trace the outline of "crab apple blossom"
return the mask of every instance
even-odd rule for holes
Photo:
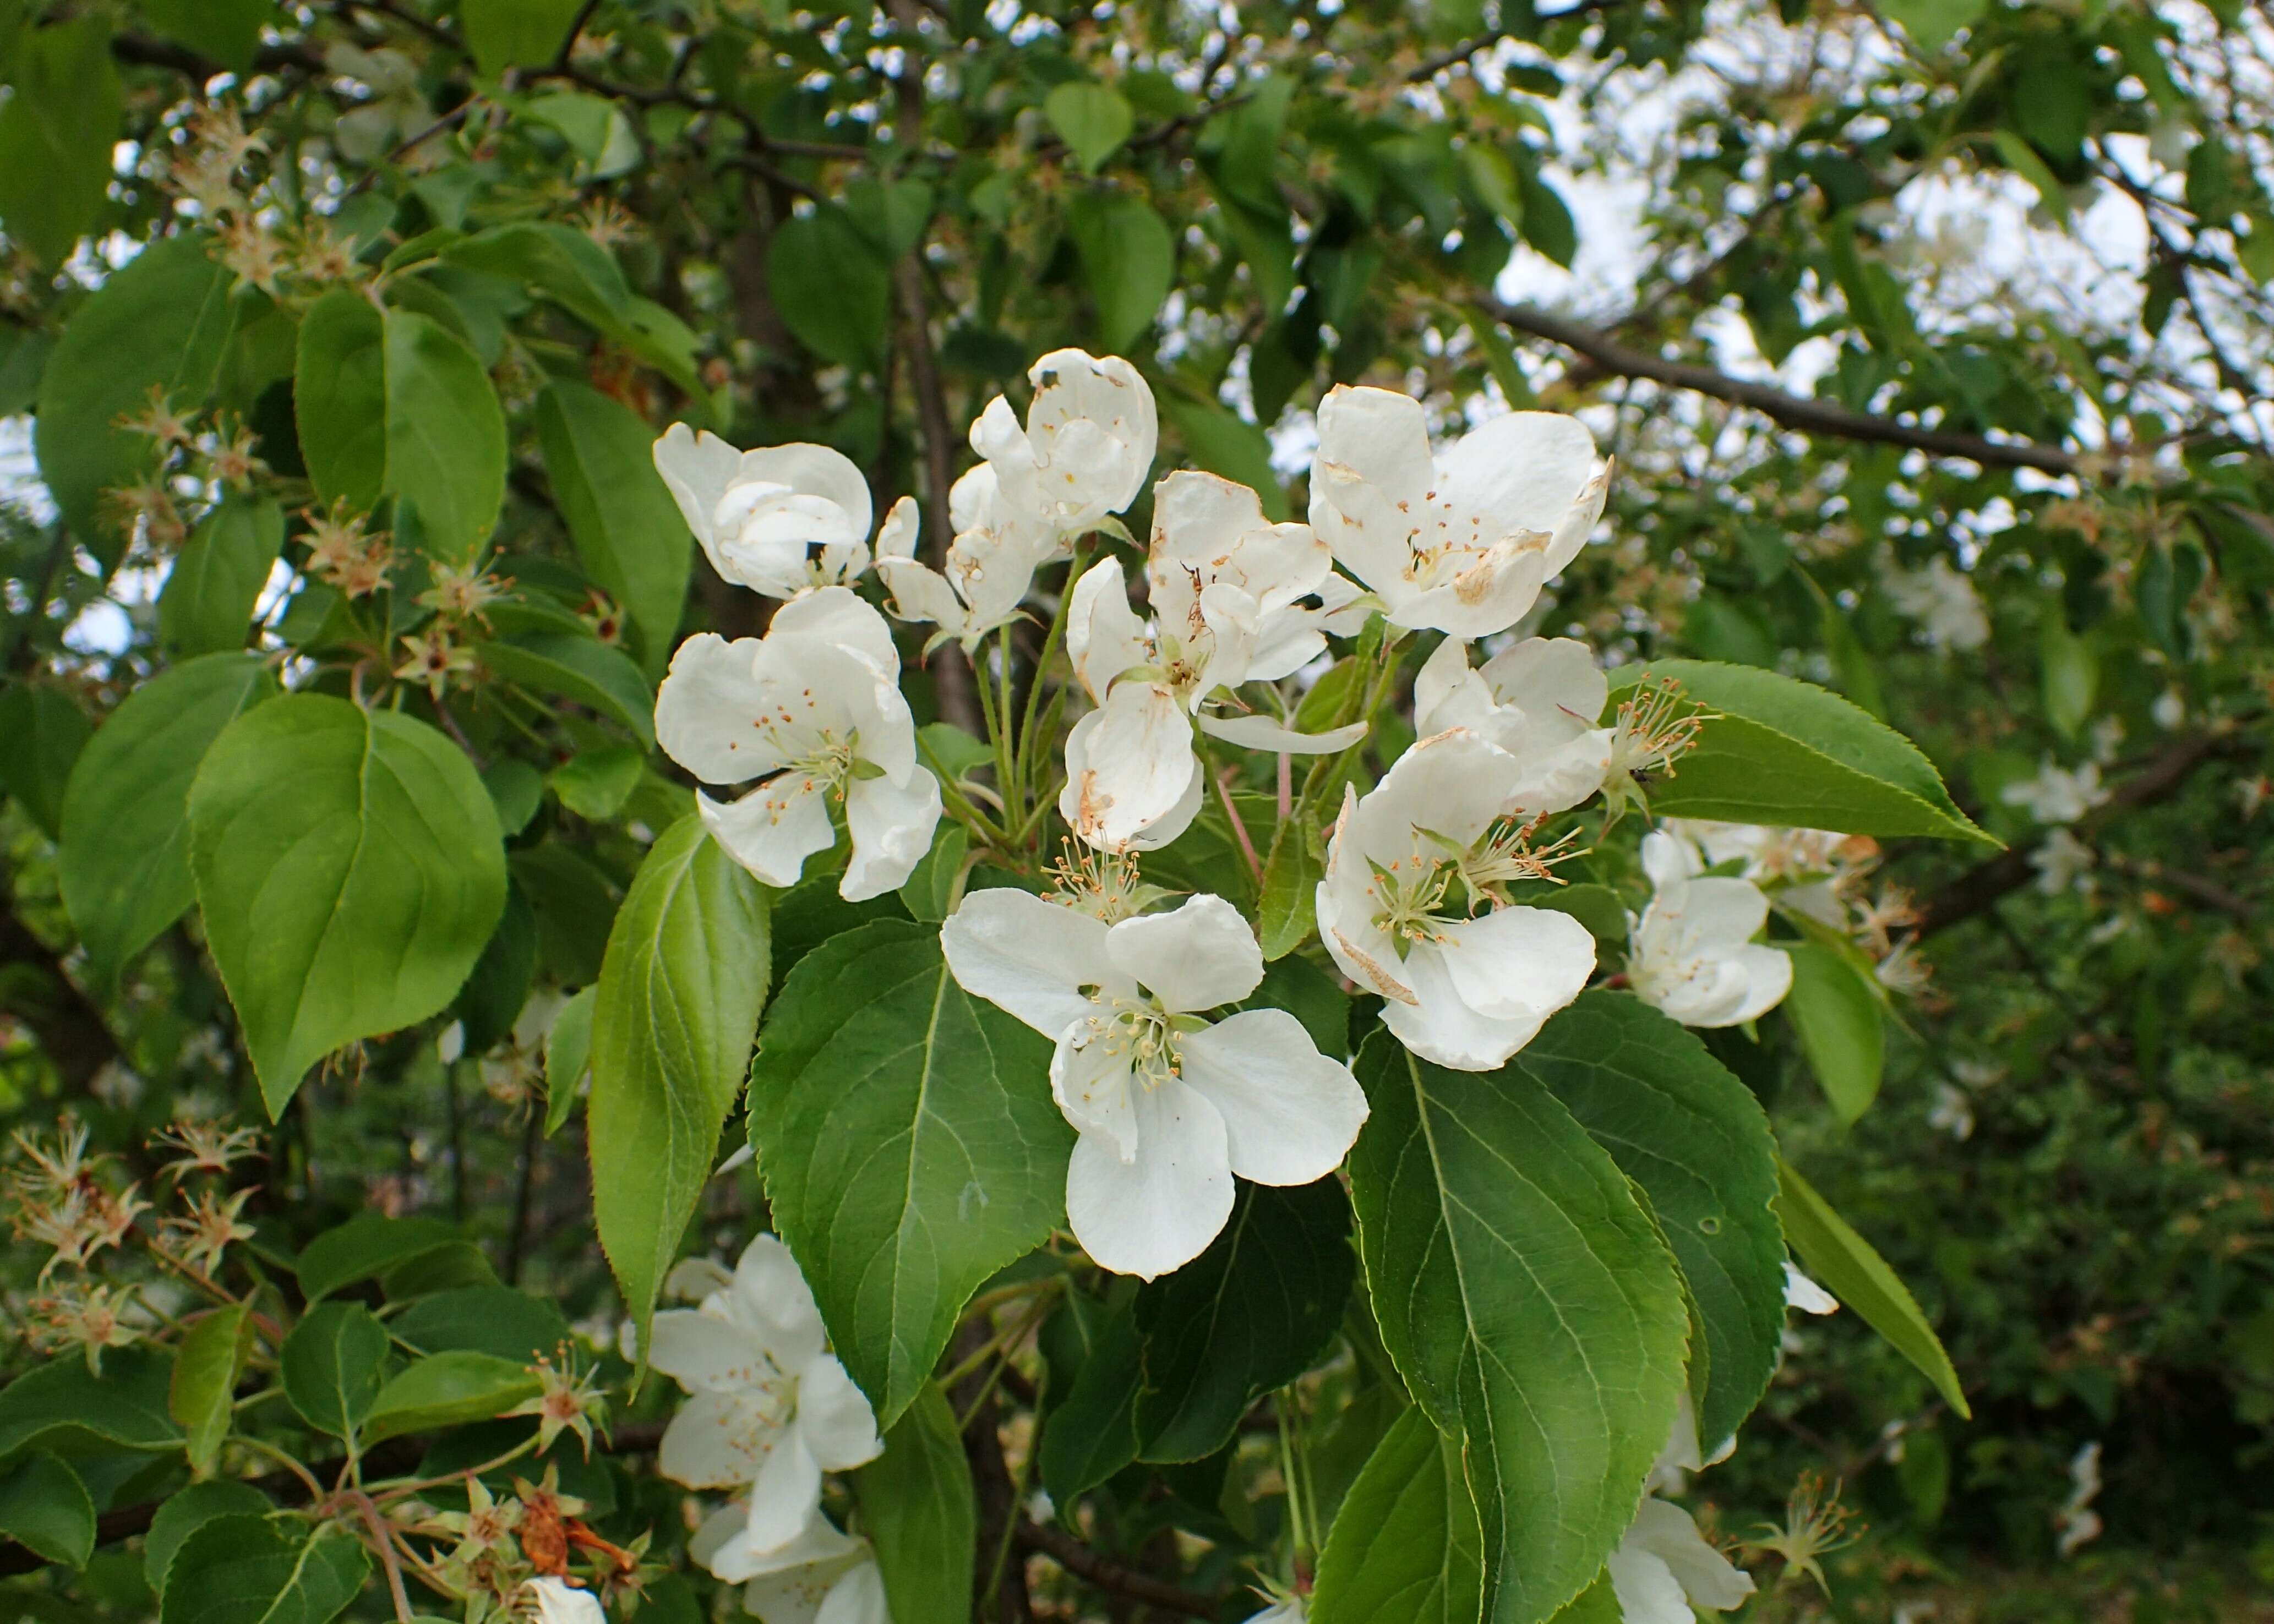
[[[868,1541],[843,1534],[817,1506],[792,1538],[768,1548],[753,1544],[746,1509],[737,1502],[712,1514],[689,1543],[689,1557],[723,1582],[743,1584],[743,1610],[770,1624],[891,1624],[882,1575]]]
[[[534,1605],[536,1624],[606,1624],[606,1616],[599,1599],[592,1592],[557,1576],[540,1575],[525,1582]]]
[[[1519,763],[1525,772],[1511,797],[1510,810],[1534,815],[1567,810],[1599,791],[1611,763],[1612,730],[1595,726],[1608,702],[1608,681],[1585,645],[1573,640],[1533,638],[1519,642],[1472,670],[1465,643],[1449,636],[1421,667],[1415,682],[1416,728],[1425,737],[1459,726],[1499,747]]]
[[[1056,550],[1055,536],[1035,516],[1010,511],[999,497],[991,470],[983,462],[960,477],[950,492],[950,515],[957,531],[938,571],[915,557],[920,539],[919,516],[913,500],[904,498],[888,515],[877,538],[876,569],[892,597],[892,613],[904,621],[936,623],[939,638],[954,638],[968,651],[989,633],[1016,618],[1035,571]]]
[[[1654,887],[1653,898],[1632,929],[1629,974],[1635,993],[1683,1025],[1702,1027],[1734,1026],[1756,1019],[1780,1003],[1791,988],[1793,971],[1788,954],[1753,941],[1767,921],[1767,896],[1748,879],[1702,875],[1698,856],[1686,842],[1660,831],[1644,838],[1641,861]]]
[[[930,847],[942,806],[937,781],[916,761],[914,721],[898,685],[899,659],[889,628],[877,611],[846,588],[833,586],[808,594],[779,610],[764,638],[728,641],[704,633],[681,643],[658,696],[657,739],[667,755],[706,783],[723,786],[761,780],[738,800],[698,793],[697,808],[715,839],[753,875],[775,887],[794,884],[806,859],[834,844],[830,802],[842,803],[852,855],[840,888],[846,899],[860,900],[899,888]]]
[[[1171,911],[1111,922],[1014,889],[971,893],[942,929],[942,946],[957,983],[1054,1040],[1050,1086],[1061,1111],[1080,1134],[1067,1171],[1066,1206],[1073,1234],[1102,1267],[1152,1280],[1196,1258],[1219,1233],[1233,1208],[1233,1175],[1274,1186],[1311,1184],[1340,1164],[1368,1113],[1363,1093],[1345,1064],[1321,1055],[1299,1020],[1280,1009],[1247,1010],[1212,1020],[1205,1011],[1244,1000],[1262,981],[1263,960],[1251,927],[1226,900],[1202,893]]]
[[[1366,797],[1346,788],[1344,809],[1329,842],[1325,875],[1316,890],[1320,936],[1340,969],[1361,988],[1384,997],[1382,1020],[1406,1048],[1424,1058],[1455,1070],[1492,1071],[1528,1043],[1551,1015],[1577,998],[1595,966],[1594,939],[1568,914],[1507,903],[1505,887],[1513,880],[1544,877],[1545,863],[1509,821],[1506,808],[1525,771],[1519,760],[1472,733],[1455,729],[1414,745]]]
[[[720,578],[777,598],[792,598],[816,587],[840,584],[859,575],[869,565],[872,500],[860,469],[841,453],[823,446],[797,443],[741,451],[716,435],[677,423],[654,444],[653,461],[696,538]]]
[[[1688,1512],[1668,1501],[1647,1496],[1640,1503],[1632,1523],[1606,1563],[1615,1598],[1625,1624],[1695,1624],[1698,1610],[1725,1612],[1741,1605],[1755,1590],[1754,1582],[1704,1538]]]
[[[1046,531],[1053,549],[1064,546],[1127,508],[1143,488],[1157,447],[1157,414],[1151,391],[1133,365],[1118,357],[1095,357],[1077,349],[1063,349],[1043,356],[1028,372],[1034,392],[1023,425],[1005,398],[996,396],[970,427],[970,443],[990,472],[991,486],[982,518],[990,520],[1005,512],[1028,516]]]

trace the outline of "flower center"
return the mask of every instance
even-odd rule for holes
[[[1149,1092],[1181,1074],[1180,1037],[1202,1027],[1208,1023],[1196,1018],[1171,1015],[1148,996],[1132,997],[1093,993],[1101,1012],[1088,1018],[1091,1034],[1083,1047],[1101,1046],[1103,1054],[1125,1062],[1139,1085]]]

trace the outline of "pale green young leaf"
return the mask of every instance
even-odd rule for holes
[[[579,990],[561,1010],[546,1036],[545,1049],[546,1099],[544,1132],[549,1138],[565,1124],[575,1107],[589,1067],[596,987],[588,986]]]
[[[461,1349],[421,1357],[387,1380],[372,1400],[362,1425],[366,1443],[407,1433],[434,1430],[494,1418],[540,1393],[540,1386],[527,1360],[507,1359],[484,1350]]]
[[[177,1349],[169,1387],[169,1410],[184,1432],[190,1466],[199,1477],[208,1475],[230,1428],[236,1381],[249,1348],[251,1329],[246,1305],[233,1302],[203,1315],[189,1327]]]

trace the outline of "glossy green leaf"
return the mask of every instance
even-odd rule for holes
[[[937,829],[930,852],[920,861],[898,894],[911,917],[936,924],[945,920],[952,911],[958,887],[965,878],[965,861],[969,845],[968,833],[960,825],[943,819]]]
[[[560,1011],[546,1037],[545,1049],[546,1091],[545,1132],[548,1138],[563,1126],[575,1107],[589,1068],[593,1014],[598,989],[589,986],[579,990]]]
[[[503,416],[486,368],[465,342],[426,316],[400,310],[388,312],[385,323],[387,491],[415,510],[425,551],[436,562],[464,566],[485,549],[502,505],[507,471],[507,440]]]
[[[1830,691],[1778,673],[1746,666],[1675,658],[1625,667],[1612,674],[1614,705],[1638,684],[1670,678],[1680,684],[1679,697],[1712,713],[1692,749],[1648,789],[1652,810],[1659,814],[1887,836],[1915,835],[1993,842],[1957,808],[1931,763],[1907,739]]]
[[[699,818],[690,815],[655,841],[618,914],[600,974],[593,1014],[587,1121],[598,1231],[630,1311],[644,1329],[660,1284],[715,1160],[720,1129],[742,1087],[769,980],[769,902],[764,890],[707,836]]]
[[[1681,1268],[1704,1329],[1706,1347],[1693,1350],[1692,1383],[1698,1435],[1709,1455],[1734,1432],[1763,1395],[1778,1362],[1784,1317],[1784,1241],[1777,1216],[1775,1148],[1768,1121],[1751,1090],[1712,1056],[1696,1035],[1629,994],[1594,990],[1554,1018],[1514,1062],[1558,1099],[1644,1193]],[[1701,1393],[1695,1375],[1701,1362],[1707,1375]]]
[[[252,613],[282,546],[284,518],[273,500],[246,501],[232,498],[201,522],[177,556],[159,602],[160,640],[177,658],[244,648]]]
[[[202,1315],[186,1331],[177,1349],[169,1386],[169,1412],[183,1430],[191,1468],[200,1477],[208,1474],[229,1432],[233,1412],[234,1387],[250,1347],[252,1329],[245,1304],[233,1303]]]
[[[1790,1165],[1779,1159],[1780,1210],[1786,1236],[1803,1267],[1841,1302],[1856,1312],[1928,1378],[1961,1417],[1970,1417],[1970,1409],[1948,1357],[1909,1289],[1879,1256]]]
[[[341,1528],[312,1523],[301,1516],[230,1514],[212,1518],[184,1539],[169,1567],[158,1624],[327,1624],[348,1607],[370,1575],[371,1562],[361,1542]]]
[[[1841,1120],[1850,1124],[1865,1114],[1879,1092],[1884,1063],[1884,1017],[1881,998],[1859,969],[1837,951],[1811,944],[1780,944],[1793,965],[1793,984],[1783,1006],[1798,1031],[1811,1067]]]
[[[373,1401],[363,1425],[366,1443],[407,1433],[431,1431],[494,1418],[542,1391],[528,1361],[511,1359],[476,1350],[457,1350],[419,1358],[383,1383]]]
[[[1384,1343],[1418,1403],[1461,1447],[1483,1535],[1487,1620],[1503,1624],[1541,1620],[1590,1583],[1626,1529],[1646,1474],[1668,1436],[1682,1389],[1688,1318],[1677,1268],[1651,1216],[1638,1205],[1623,1172],[1550,1093],[1515,1064],[1492,1073],[1453,1072],[1419,1060],[1379,1031],[1361,1048],[1356,1069],[1373,1110],[1347,1164],[1370,1296]]]
[[[281,1355],[281,1375],[287,1399],[303,1419],[318,1430],[351,1443],[375,1402],[385,1377],[390,1340],[386,1325],[359,1303],[326,1302],[316,1304],[286,1338]]]
[[[277,685],[265,661],[252,654],[222,653],[194,658],[164,672],[131,693],[79,756],[64,796],[58,863],[64,898],[88,955],[90,971],[98,986],[112,986],[126,963],[162,933],[196,899],[189,858],[188,799],[198,768],[211,744],[237,717],[274,695]]]
[[[1126,139],[1133,129],[1134,115],[1127,102],[1113,89],[1096,83],[1072,81],[1055,87],[1044,100],[1044,112],[1052,127],[1086,172],[1095,174]]]
[[[171,1495],[156,1509],[146,1538],[144,1558],[146,1577],[153,1590],[163,1596],[172,1560],[190,1535],[215,1518],[233,1515],[262,1515],[270,1505],[260,1491],[245,1483],[228,1479],[191,1484]]]
[[[1482,1616],[1483,1577],[1481,1530],[1456,1446],[1440,1434],[1418,1408],[1409,1408],[1392,1424],[1342,1502],[1320,1558],[1310,1615],[1315,1624],[1468,1624]]]
[[[190,793],[191,861],[211,952],[236,1007],[268,1109],[279,1112],[311,1065],[343,1044],[419,1021],[446,1006],[478,957],[504,905],[506,879],[501,838],[491,801],[464,755],[436,729],[390,710],[366,711],[345,700],[299,693],[256,708],[232,723],[207,754]]]
[[[109,1445],[137,1450],[160,1450],[180,1447],[184,1434],[169,1410],[172,1353],[139,1346],[105,1350],[101,1373],[92,1372],[76,1351],[31,1368],[0,1389],[0,1462],[11,1461],[30,1447],[45,1447],[70,1455]]]
[[[766,1026],[750,1080],[750,1134],[779,1231],[805,1271],[839,1356],[888,1426],[922,1389],[972,1292],[992,1274],[1041,1243],[1063,1219],[1065,1172],[1073,1137],[1048,1093],[1049,1042],[1011,1017],[963,992],[946,970],[935,924],[881,921],[834,937],[805,957],[787,978]]]
[[[52,837],[59,835],[68,784],[94,731],[84,712],[65,693],[49,687],[12,683],[0,692],[0,787],[16,798],[34,821]]]
[[[1118,353],[1133,349],[1149,329],[1172,287],[1175,272],[1174,242],[1167,224],[1148,202],[1133,194],[1083,195],[1070,200],[1066,210],[1067,229],[1076,247],[1096,312],[1099,342],[1105,350]]]
[[[297,1260],[297,1278],[304,1298],[312,1303],[349,1286],[376,1279],[394,1269],[457,1242],[456,1228],[443,1220],[429,1217],[395,1218],[367,1210],[310,1241]]]
[[[494,78],[511,66],[544,67],[553,64],[568,41],[568,31],[582,12],[581,0],[462,0],[458,14],[466,41],[484,75]]]
[[[388,431],[385,318],[373,303],[356,290],[342,288],[323,296],[310,307],[298,329],[294,380],[295,417],[299,447],[312,482],[324,502],[343,501],[353,510],[367,511],[378,502],[387,485]]]
[[[1094,1301],[1070,1302],[1060,1312],[1080,1321],[1085,1315],[1096,1322],[1087,1327],[1082,1360],[1071,1384],[1053,1402],[1044,1423],[1040,1460],[1043,1485],[1060,1507],[1071,1506],[1077,1496],[1109,1479],[1135,1459],[1139,1445],[1134,1409],[1143,1382],[1142,1344],[1131,1306],[1110,1312]]]
[[[767,258],[769,286],[782,320],[800,342],[823,359],[856,367],[866,365],[881,353],[890,325],[891,267],[843,207],[825,202],[810,213],[786,221],[773,234]]]
[[[1134,1312],[1142,1339],[1142,1386],[1135,1409],[1140,1458],[1153,1462],[1193,1461],[1211,1455],[1231,1440],[1241,1417],[1261,1396],[1292,1380],[1320,1357],[1339,1326],[1355,1274],[1348,1201],[1338,1181],[1330,1177],[1293,1189],[1241,1184],[1226,1228],[1198,1259],[1139,1291]]]
[[[582,383],[556,380],[538,396],[538,421],[547,474],[581,563],[595,583],[623,606],[638,635],[647,671],[659,674],[667,662],[682,615],[690,573],[693,540],[675,502],[655,470],[651,452],[656,432],[622,403]]]
[[[1315,931],[1315,890],[1324,873],[1323,849],[1315,815],[1307,815],[1299,821],[1291,820],[1278,824],[1264,867],[1259,910],[1258,936],[1266,961],[1279,959],[1303,944]]]
[[[110,55],[110,21],[100,12],[26,30],[19,39],[7,74],[11,94],[0,111],[0,221],[10,239],[49,263],[63,260],[101,216],[113,173],[113,145],[119,136],[124,105],[120,83]]]
[[[537,694],[568,699],[609,718],[632,733],[644,748],[652,748],[654,695],[640,668],[628,655],[584,634],[537,633],[479,644],[478,659],[492,674]]]
[[[52,1453],[36,1450],[0,1473],[0,1536],[12,1538],[46,1561],[82,1568],[93,1553],[96,1532],[95,1509],[86,1488],[69,1465]]]
[[[885,1435],[885,1454],[858,1472],[855,1479],[865,1532],[874,1545],[893,1624],[969,1624],[976,1530],[975,1497],[971,1475],[949,1401],[936,1385],[928,1385]]]
[[[391,1321],[389,1328],[395,1340],[425,1354],[471,1350],[526,1365],[542,1357],[559,1361],[561,1345],[569,1337],[569,1328],[558,1306],[548,1299],[502,1286],[472,1286],[441,1291],[420,1298]]]
[[[547,779],[564,807],[578,816],[596,823],[614,819],[640,782],[646,764],[644,752],[632,746],[612,745],[583,751],[553,770]]]

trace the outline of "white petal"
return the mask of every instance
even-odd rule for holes
[[[1068,1164],[1067,1207],[1071,1229],[1093,1259],[1109,1271],[1152,1279],[1187,1263],[1207,1248],[1229,1218],[1234,1195],[1224,1121],[1211,1102],[1173,1078],[1134,1096],[1140,1147],[1134,1160],[1125,1164],[1112,1144],[1091,1134],[1079,1139]]]
[[[1436,950],[1462,1002],[1485,1015],[1502,1019],[1543,1016],[1566,1006],[1582,991],[1595,965],[1596,949],[1593,936],[1570,914],[1550,909],[1512,906],[1447,926]]]
[[[1696,1624],[1696,1617],[1672,1571],[1661,1559],[1646,1550],[1623,1545],[1608,1557],[1607,1567],[1623,1624]]]
[[[1440,629],[1462,638],[1480,638],[1508,629],[1532,609],[1546,577],[1544,546],[1525,545],[1499,548],[1449,582],[1409,596],[1394,598],[1385,590],[1389,621],[1398,626]]]
[[[879,529],[875,542],[875,554],[878,558],[912,559],[921,538],[921,512],[915,499],[904,495],[894,503]]]
[[[1518,748],[1516,751],[1521,771],[1509,794],[1510,808],[1527,816],[1570,809],[1587,800],[1600,788],[1610,764],[1612,733],[1608,728],[1590,731],[1565,742],[1544,748]]]
[[[1376,788],[1359,801],[1345,828],[1365,855],[1386,863],[1410,856],[1417,848],[1414,829],[1427,829],[1462,846],[1469,845],[1502,816],[1521,767],[1513,757],[1475,734],[1457,729],[1421,741],[1401,756]]]
[[[1558,413],[1517,411],[1486,422],[1449,447],[1437,461],[1440,492],[1460,506],[1485,513],[1506,531],[1522,530],[1554,534],[1569,517],[1597,471],[1593,437],[1579,419]]]
[[[873,1559],[862,1561],[837,1581],[825,1597],[814,1624],[891,1624],[885,1591],[878,1564]]]
[[[1596,665],[1587,645],[1572,639],[1534,638],[1525,639],[1487,661],[1479,673],[1497,703],[1518,704],[1532,720],[1534,731],[1545,738],[1559,741],[1572,738],[1596,726],[1608,703],[1608,676]]]
[[[1388,501],[1419,503],[1433,485],[1434,469],[1429,450],[1426,415],[1419,402],[1400,393],[1371,387],[1338,385],[1330,390],[1317,412],[1317,462],[1333,463],[1379,489]],[[1312,523],[1324,531],[1319,513],[1318,488],[1314,475]]]
[[[753,1237],[738,1261],[727,1302],[721,1310],[762,1333],[777,1365],[785,1372],[795,1371],[821,1350],[826,1336],[817,1303],[793,1254],[777,1236],[762,1233]]]
[[[1456,989],[1441,953],[1430,943],[1415,944],[1399,967],[1416,996],[1415,1004],[1385,1003],[1383,1022],[1406,1048],[1422,1057],[1453,1070],[1494,1071],[1536,1036],[1550,1011],[1502,1018],[1485,1015],[1470,1006]]]
[[[1410,504],[1402,509],[1388,490],[1339,462],[1322,458],[1314,462],[1310,519],[1318,534],[1329,543],[1334,560],[1372,589],[1388,614],[1412,598],[1417,589],[1407,572],[1414,564],[1413,540],[1418,530]],[[1427,488],[1425,479],[1413,500]]]
[[[1162,849],[1173,842],[1189,828],[1204,803],[1206,778],[1196,767],[1186,791],[1171,810],[1129,840],[1126,848],[1132,853]]]
[[[1788,1260],[1784,1266],[1785,1284],[1784,1297],[1786,1306],[1814,1315],[1827,1315],[1839,1311],[1841,1304],[1831,1293]]]
[[[1692,1605],[1719,1612],[1739,1607],[1755,1590],[1754,1582],[1704,1538],[1689,1513],[1674,1504],[1648,1496],[1642,1502],[1621,1548],[1647,1551],[1668,1568]]]
[[[539,1575],[525,1582],[537,1604],[536,1624],[607,1624],[599,1598],[589,1590],[571,1585],[567,1580],[551,1575]]]
[[[698,791],[697,801],[705,827],[734,860],[765,883],[782,889],[795,883],[806,858],[832,846],[835,838],[828,813],[826,787],[802,773],[785,771],[732,802],[720,802]]]
[[[764,1339],[757,1331],[718,1316],[689,1310],[668,1310],[655,1314],[651,1329],[650,1363],[657,1370],[676,1380],[691,1392],[732,1393],[755,1389],[760,1381],[776,1379],[779,1374]]]
[[[736,483],[749,481],[775,484],[825,500],[843,513],[847,528],[855,536],[866,538],[872,515],[871,496],[865,478],[853,461],[832,448],[803,441],[754,449],[743,455],[736,473]]]
[[[1146,988],[1171,1014],[1193,1012],[1242,1001],[1260,984],[1265,969],[1254,930],[1238,910],[1219,896],[1201,893],[1171,912],[1127,919],[1110,928],[1105,943],[1107,955],[1118,969]]]
[[[865,1552],[865,1545],[844,1534],[817,1507],[799,1532],[789,1540],[769,1548],[759,1548],[749,1537],[748,1504],[737,1502],[713,1515],[689,1544],[689,1557],[727,1583],[742,1583],[764,1575],[787,1574],[798,1569],[830,1565],[831,1572]]]
[[[1338,753],[1366,737],[1367,724],[1359,721],[1315,735],[1290,729],[1269,716],[1260,714],[1225,718],[1205,713],[1197,718],[1199,726],[1206,733],[1247,748],[1291,755],[1321,755]]]
[[[925,564],[909,559],[880,554],[875,568],[892,598],[892,612],[903,620],[933,622],[960,636],[969,626],[969,617],[965,605],[946,578]]]
[[[890,627],[876,608],[848,588],[838,585],[808,593],[778,609],[768,629],[768,640],[794,636],[811,636],[855,650],[886,677],[896,677],[900,668],[899,655]]]
[[[1653,831],[1643,839],[1640,854],[1643,868],[1657,891],[1665,891],[1677,886],[1699,871],[1696,858],[1687,843],[1662,831]]]
[[[1007,886],[969,891],[940,931],[942,949],[952,974],[966,993],[988,1000],[1054,1041],[1092,1012],[1093,1005],[1077,989],[1103,983],[1111,972],[1105,948],[1108,928],[1103,921]]]
[[[1108,1145],[1124,1163],[1135,1159],[1139,1147],[1133,1099],[1136,1091],[1128,1053],[1106,1040],[1109,1028],[1086,1019],[1070,1025],[1058,1041],[1052,1057],[1050,1080],[1053,1097],[1067,1122],[1087,1140],[1096,1139]]]
[[[652,447],[653,462],[674,496],[689,527],[716,566],[720,562],[712,545],[712,521],[716,508],[741,464],[742,452],[708,430],[697,434],[684,423],[674,424]]]
[[[1793,977],[1792,962],[1788,953],[1763,944],[1749,944],[1737,951],[1734,959],[1746,976],[1748,992],[1728,1024],[1741,1024],[1756,1019],[1780,1004],[1789,992]]]
[[[1249,487],[1209,473],[1180,470],[1156,483],[1148,573],[1158,591],[1197,572],[1205,583],[1230,562],[1245,533],[1269,526],[1259,495]]]
[[[1163,684],[1130,680],[1114,685],[1103,706],[1081,718],[1070,733],[1065,748],[1067,781],[1060,797],[1060,811],[1077,835],[1089,845],[1110,850],[1126,848],[1134,838],[1178,808],[1201,774],[1192,745],[1191,722],[1172,692]]]
[[[870,1402],[834,1356],[824,1353],[809,1360],[798,1373],[796,1425],[809,1450],[821,1468],[830,1470],[851,1470],[876,1458],[883,1449]]]
[[[846,805],[852,853],[840,885],[840,895],[849,901],[861,901],[900,889],[929,851],[942,808],[939,786],[931,772],[916,766],[900,785],[888,778],[855,778],[847,790]]]
[[[818,1506],[822,1472],[806,1442],[802,1428],[794,1423],[773,1432],[749,1482],[749,1538],[753,1549],[763,1552],[788,1542],[802,1530]]]
[[[749,1482],[773,1453],[781,1431],[772,1418],[772,1406],[735,1394],[704,1392],[692,1395],[674,1415],[659,1447],[658,1466],[663,1476],[691,1488],[737,1488]]]
[[[1109,557],[1090,567],[1073,585],[1065,631],[1065,646],[1076,675],[1096,703],[1103,703],[1112,680],[1132,667],[1147,663],[1152,658],[1143,623],[1129,605],[1124,572],[1118,560]]]
[[[757,720],[773,710],[772,687],[755,674],[759,640],[742,639],[731,642],[704,632],[689,637],[678,647],[658,695],[655,717],[659,744],[672,759],[707,783],[734,785],[776,771],[787,758],[781,733],[756,726]]]
[[[1343,1161],[1369,1111],[1364,1094],[1346,1065],[1321,1055],[1302,1023],[1285,1011],[1269,1009],[1239,1012],[1183,1040],[1184,1080],[1214,1103],[1224,1121],[1230,1164],[1236,1174],[1258,1183],[1277,1185],[1305,1184],[1325,1176]]]

